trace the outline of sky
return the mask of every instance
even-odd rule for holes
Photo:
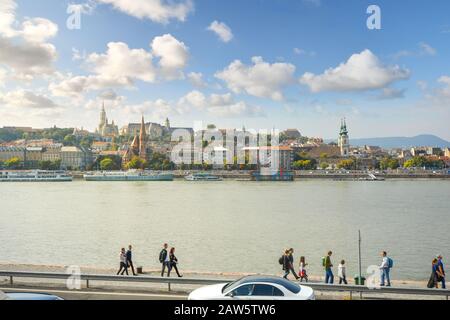
[[[344,1],[332,0],[88,0],[0,0],[0,126],[65,127],[82,127],[93,131],[99,122],[99,112],[104,102],[109,119],[121,127],[130,122],[139,122],[141,115],[148,121],[162,123],[168,116],[173,126],[193,127],[195,123],[214,124],[221,128],[281,129],[298,128],[303,135],[335,139],[338,133],[341,118],[346,118],[351,138],[434,134],[450,141],[450,96],[450,3],[446,0],[434,0],[433,5],[423,0],[348,0]],[[368,21],[380,21],[380,29],[368,28]],[[378,5],[380,16],[368,11],[370,5]]]

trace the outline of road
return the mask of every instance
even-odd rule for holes
[[[34,288],[22,288],[0,288],[0,291],[7,292],[20,292],[43,293],[59,296],[65,300],[187,300],[187,295],[167,294],[138,293],[120,292],[109,291],[111,292],[91,290],[79,290],[79,291],[47,289],[47,288],[38,289]]]

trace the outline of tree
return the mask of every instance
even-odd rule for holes
[[[388,169],[392,169],[394,170],[398,168],[399,168],[400,165],[398,159],[396,159],[389,157],[384,157],[380,162],[380,169],[384,170]]]
[[[100,163],[100,169],[103,171],[109,171],[114,169],[115,167],[114,161],[113,160],[109,158],[104,158]]]
[[[11,169],[20,169],[22,166],[22,162],[19,157],[14,157],[6,161],[5,162],[4,164],[6,168]]]
[[[76,137],[74,135],[70,134],[64,137],[63,144],[66,146],[75,146],[76,144]]]
[[[350,170],[354,168],[355,166],[355,160],[351,159],[345,159],[347,160],[342,160],[337,164],[337,168],[339,169],[343,169]]]
[[[59,170],[60,168],[61,160],[52,161],[46,160],[48,161],[40,161],[38,164],[38,168],[41,170]]]
[[[320,168],[323,170],[326,170],[329,166],[329,164],[325,162],[323,162],[320,164]]]
[[[127,164],[127,168],[130,169],[145,169],[148,165],[148,163],[143,159],[139,157],[135,156],[131,159],[131,161]]]
[[[295,170],[312,170],[316,169],[316,165],[315,161],[311,160],[297,160],[299,161],[295,161],[292,166]]]

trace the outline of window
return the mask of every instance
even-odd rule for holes
[[[252,291],[253,285],[244,285],[239,287],[233,291],[232,292],[233,295],[236,296],[249,296]]]
[[[252,295],[255,296],[284,296],[284,295],[279,289],[274,287],[274,286],[269,285],[265,285],[259,284],[261,285],[255,285],[253,291]]]

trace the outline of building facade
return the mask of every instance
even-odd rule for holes
[[[114,137],[119,135],[118,125],[115,125],[114,120],[110,124],[107,116],[104,105],[103,103],[102,109],[100,115],[100,122],[98,128],[96,129],[96,133],[103,137]]]

